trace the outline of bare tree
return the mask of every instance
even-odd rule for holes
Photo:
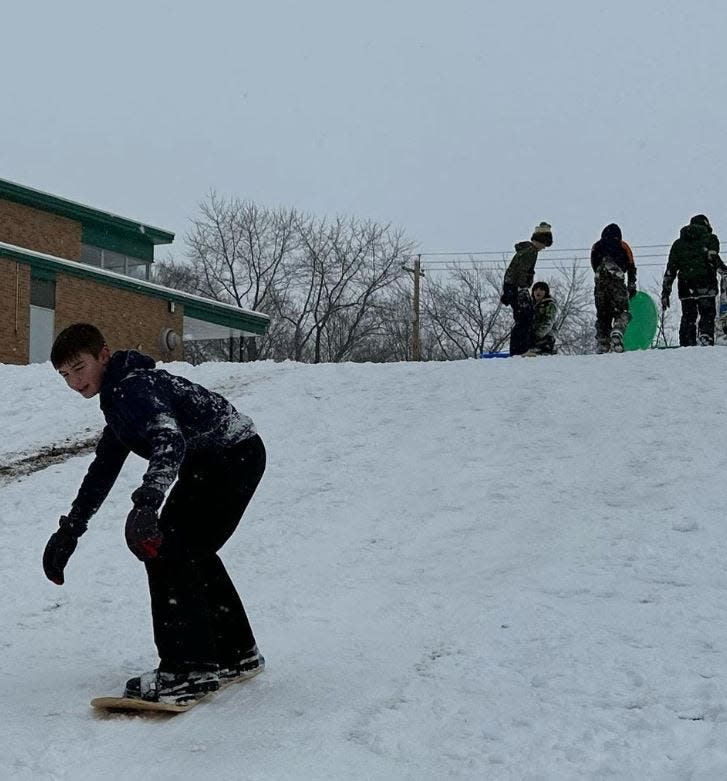
[[[277,299],[275,289],[290,271],[287,264],[296,247],[297,235],[295,228],[297,217],[295,210],[268,210],[248,201],[221,198],[213,191],[200,206],[201,216],[194,220],[186,238],[188,256],[194,276],[209,297],[248,309],[266,311]],[[247,341],[248,358],[257,358],[266,347],[253,338]]]
[[[376,333],[369,336],[362,345],[357,345],[351,360],[378,362],[406,361],[411,359],[412,333],[412,290],[407,278],[399,278],[388,286],[385,294],[375,308],[378,327]]]
[[[436,342],[440,355],[445,359],[479,357],[482,353],[501,349],[509,337],[508,309],[503,308],[500,302],[500,287],[503,270],[484,268],[470,260],[469,265],[464,261],[450,263],[445,281],[430,277],[423,297],[426,326]]]
[[[297,220],[300,248],[291,276],[284,290],[280,290],[278,315],[287,321],[292,334],[294,359],[314,362],[346,360],[355,351],[357,343],[381,331],[380,307],[386,290],[401,274],[401,264],[412,248],[401,231],[371,221],[361,222],[353,218],[337,218],[330,223],[310,217]]]
[[[164,286],[189,293],[206,295],[207,291],[203,281],[193,267],[187,263],[179,263],[170,254],[167,258],[154,262],[152,269],[151,281]]]

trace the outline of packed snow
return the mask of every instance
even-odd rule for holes
[[[727,349],[692,348],[616,355],[379,365],[216,364],[166,367],[222,392],[255,421],[268,449],[268,471],[237,532],[222,553],[245,602],[268,667],[262,676],[227,689],[182,716],[103,715],[89,707],[91,697],[119,693],[126,679],[155,665],[144,570],[124,545],[123,523],[145,464],[133,456],[69,563],[63,588],[46,581],[41,568],[41,552],[60,515],[67,510],[92,456],[68,454],[28,474],[14,467],[45,448],[88,442],[103,426],[98,404],[71,393],[49,365],[0,366],[0,587],[2,591],[0,777],[16,779],[245,779],[250,781],[504,779],[727,779],[727,524],[725,510]]]

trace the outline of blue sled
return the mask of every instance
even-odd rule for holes
[[[485,353],[481,353],[481,359],[502,358],[506,358],[510,357],[510,352],[487,352]]]

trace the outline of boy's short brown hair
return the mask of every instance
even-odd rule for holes
[[[59,333],[54,342],[50,355],[50,359],[55,369],[73,360],[83,353],[88,353],[97,359],[106,343],[104,337],[96,326],[86,323],[76,323],[69,326]]]

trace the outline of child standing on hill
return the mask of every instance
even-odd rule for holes
[[[631,318],[629,310],[629,301],[636,293],[636,267],[631,247],[623,240],[620,227],[613,222],[603,229],[600,240],[593,245],[591,252],[591,264],[595,275],[594,286],[594,294],[596,310],[596,337],[598,353],[615,352],[623,352],[624,348],[623,338],[625,330]]]
[[[69,326],[56,337],[50,359],[70,388],[89,399],[98,395],[106,422],[92,462],[68,514],[62,516],[44,551],[43,566],[47,578],[62,586],[65,567],[89,521],[109,493],[130,451],[150,462],[140,485],[131,495],[132,508],[126,520],[125,533],[129,549],[145,564],[150,592],[154,637],[160,658],[158,669],[127,681],[125,696],[152,701],[183,703],[215,690],[224,682],[251,677],[264,669],[264,660],[258,649],[242,602],[217,553],[233,533],[265,470],[265,449],[251,419],[239,413],[225,398],[181,377],[156,368],[152,358],[132,350],[112,353],[97,327],[82,323]]]
[[[678,280],[677,286],[682,312],[679,332],[680,346],[713,345],[716,314],[716,296],[718,292],[717,275],[727,272],[727,268],[719,256],[720,244],[719,239],[713,232],[708,218],[703,213],[692,217],[689,224],[681,229],[679,237],[671,246],[662,286],[662,309],[666,310],[670,304],[670,296],[674,280]]]

